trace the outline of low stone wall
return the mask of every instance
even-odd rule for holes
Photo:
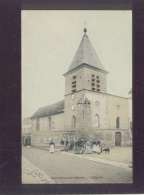
[[[72,137],[74,138],[75,136],[78,137],[88,137],[92,139],[99,140],[106,145],[110,146],[112,147],[116,145],[119,146],[128,146],[132,145],[132,141],[131,134],[130,130],[126,129],[94,129],[90,130],[79,130],[74,132],[66,131],[54,131],[51,133],[32,134],[31,142],[33,146],[48,146],[49,144],[50,139],[54,139],[52,140],[56,143],[55,144],[59,145],[61,140],[64,136],[69,138]],[[116,138],[116,133],[120,133],[120,137],[118,138]],[[116,144],[116,139],[121,139],[119,140],[118,140],[120,145]]]

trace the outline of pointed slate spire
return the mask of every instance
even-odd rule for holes
[[[88,37],[87,33],[87,29],[85,27],[84,30],[84,34],[81,41],[79,46],[74,57],[70,66],[68,70],[69,71],[73,70],[74,69],[80,65],[82,64],[86,64],[102,70],[104,70],[104,68],[99,58]]]

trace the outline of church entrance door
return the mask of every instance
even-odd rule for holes
[[[115,146],[121,146],[121,141],[122,139],[121,132],[116,132],[115,135]]]

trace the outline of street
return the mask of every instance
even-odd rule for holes
[[[66,153],[62,152],[56,152],[52,154],[45,150],[38,149],[33,147],[29,148],[24,147],[22,152],[23,154],[24,159],[25,158],[40,169],[41,170],[45,172],[51,179],[55,181],[55,183],[131,183],[132,181],[132,169],[123,169],[123,168],[92,161],[92,160],[80,158],[78,156],[74,155],[70,155]]]

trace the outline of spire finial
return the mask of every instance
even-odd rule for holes
[[[84,34],[86,34],[87,30],[87,28],[84,28]]]
[[[86,21],[84,21],[84,31],[83,29],[84,33],[85,35],[87,31],[86,25]]]

